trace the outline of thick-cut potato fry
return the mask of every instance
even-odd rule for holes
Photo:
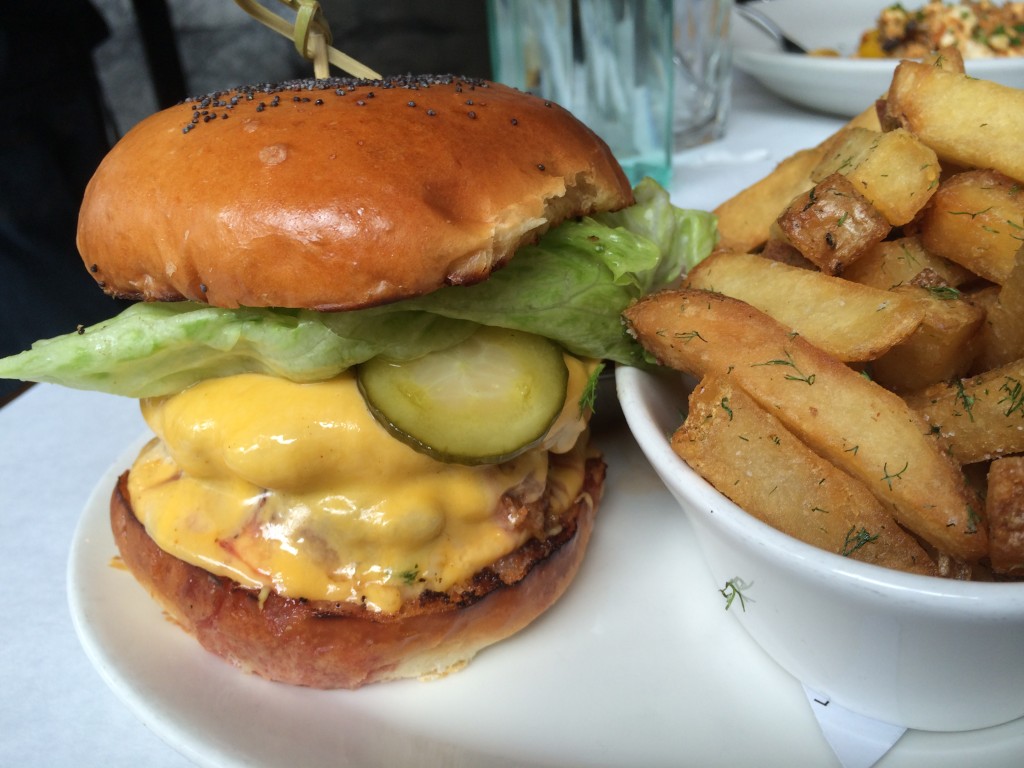
[[[858,127],[876,131],[881,129],[879,113],[877,102],[872,104],[850,120],[843,128]]]
[[[821,549],[878,565],[926,575],[937,575],[937,567],[918,542],[897,524],[865,486],[812,451],[777,419],[732,382],[729,376],[707,376],[691,394],[687,419],[670,441],[676,453],[728,498],[758,519],[794,537]]]
[[[1013,456],[997,459],[991,463],[988,474],[986,510],[990,534],[990,561],[993,571],[1000,574],[1017,575],[1024,574],[1024,456]]]
[[[986,315],[980,335],[978,352],[971,373],[973,374],[982,373],[1019,357],[1024,356],[1024,352],[1017,355],[1011,355],[1008,359],[992,364],[985,364],[983,360],[989,340],[992,318],[997,306],[1002,285],[987,283],[968,290],[964,293],[964,297],[980,309]]]
[[[822,180],[806,193],[797,196],[777,219],[778,228],[785,237],[806,258],[827,274],[838,275],[868,249],[884,239],[891,229],[888,221],[854,186],[845,176],[835,173]]]
[[[901,226],[911,221],[928,202],[936,188],[940,173],[940,167],[935,152],[906,130],[898,129],[886,133],[860,128],[848,128],[827,144],[825,156],[811,174],[812,181],[819,182],[835,173],[839,173],[848,178],[856,189],[894,226]]]
[[[925,317],[925,304],[915,297],[869,287],[814,271],[791,266],[749,254],[718,253],[704,260],[691,271],[684,282],[685,287],[715,291],[746,302],[766,313],[828,353],[844,361],[866,361],[876,359],[911,336]]]
[[[818,147],[799,151],[779,163],[772,173],[718,206],[713,212],[717,218],[719,234],[718,249],[741,252],[748,252],[759,248],[767,239],[770,226],[789,201],[812,186],[810,172],[820,160],[822,152]]]
[[[943,163],[972,168],[992,168],[1020,181],[1024,181],[1024,154],[1020,150],[1021,136],[1024,129],[1024,91],[989,81],[976,79],[920,62],[904,61],[897,65],[887,96],[882,125],[899,125],[914,134],[925,144],[933,149]]]
[[[770,233],[769,238],[765,243],[758,255],[766,259],[802,269],[817,271],[817,267],[807,260],[797,249],[787,242],[781,231],[776,231],[777,225],[773,225],[773,229]]]
[[[911,283],[918,275],[927,270],[939,276],[945,285],[955,287],[975,277],[971,272],[960,265],[936,255],[927,250],[915,235],[881,242],[871,248],[846,269],[842,275],[845,279],[882,289],[890,289],[903,284]]]
[[[948,72],[961,74],[965,74],[965,65],[962,53],[959,48],[952,46],[947,46],[925,56],[922,60],[926,64]]]
[[[1024,241],[1024,193],[1019,182],[993,170],[971,170],[956,175],[944,181],[936,192],[920,223],[921,243],[932,252],[956,262],[978,275],[997,283],[1005,282],[1013,268],[1015,256]]]
[[[1005,455],[1024,452],[1024,358],[976,376],[950,383],[936,384],[918,393],[906,396],[908,404],[922,417],[932,430],[943,437],[955,459],[964,465]]]
[[[781,161],[771,173],[721,204],[713,211],[717,217],[720,236],[718,249],[752,253],[767,241],[769,228],[785,205],[797,195],[814,185],[809,175],[821,158],[835,133],[816,147],[799,151]],[[879,109],[884,113],[884,101],[881,106],[872,103],[846,124],[840,131],[853,127],[876,131],[882,130]],[[929,59],[935,66],[960,73],[964,71],[962,58],[956,48],[941,51]]]
[[[817,465],[867,489],[884,511],[918,537],[938,575],[968,578],[988,574],[989,532],[982,492],[994,492],[992,557],[998,575],[1024,579],[1024,505],[984,478],[991,459],[1024,452],[1024,266],[1024,159],[1018,148],[1024,125],[1024,92],[965,77],[962,57],[955,49],[899,66],[886,96],[817,146],[790,157],[765,178],[718,207],[721,241],[713,256],[691,271],[680,290],[643,299],[624,313],[627,327],[661,363],[698,376],[711,376],[691,398],[691,417],[673,438],[677,451],[726,495],[764,520],[774,515],[781,530],[832,551],[807,509],[826,491],[803,485],[804,470]],[[783,463],[767,446],[788,445]],[[726,420],[722,397],[744,409],[730,408]],[[1005,510],[1019,504],[1009,527]],[[734,445],[744,424],[743,446]],[[887,300],[871,304],[879,291]]]
[[[773,413],[809,447],[845,471],[862,481],[899,522],[943,553],[971,563],[987,555],[987,534],[979,516],[984,512],[975,493],[967,485],[960,470],[929,435],[927,427],[899,396],[867,379],[748,304],[716,293],[682,289],[658,293],[638,301],[623,313],[629,330],[660,363],[699,377],[711,374],[727,374],[766,409]]]
[[[940,49],[923,57],[923,63],[948,72],[960,74],[965,74],[965,65],[961,51],[952,45]],[[901,126],[892,116],[887,115],[886,108],[887,92],[886,96],[876,101],[873,107],[877,125],[864,124],[864,126],[877,130],[893,130]]]
[[[984,371],[1000,366],[1024,356],[1024,247],[1016,254],[1015,265],[1009,276],[1002,286],[992,290],[993,295],[991,301],[985,302],[986,319],[975,364],[976,370]]]
[[[910,337],[899,343],[873,363],[872,374],[877,382],[898,393],[917,391],[935,383],[948,381],[966,374],[975,358],[985,317],[983,310],[971,303],[960,298],[960,294],[954,290],[931,290],[907,284],[893,289],[892,293],[910,299],[916,299],[924,314],[923,320]]]
[[[751,252],[762,246],[768,238],[769,229],[781,210],[797,195],[811,188],[814,183],[810,177],[811,171],[820,162],[831,136],[816,147],[798,151],[781,161],[771,173],[722,203],[713,211],[718,220],[719,238],[718,249],[740,252]],[[872,105],[850,120],[844,128],[857,127],[876,131],[881,129],[877,107]]]

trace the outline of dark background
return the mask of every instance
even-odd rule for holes
[[[5,84],[8,108],[0,127],[0,357],[26,349],[36,340],[66,333],[114,315],[124,306],[103,294],[85,270],[74,243],[78,205],[89,177],[113,142],[140,119],[183,98],[253,82],[272,82],[313,75],[312,64],[297,54],[292,41],[264,27],[231,0],[60,0],[42,5],[4,0],[0,5],[0,76]],[[385,75],[412,73],[446,73],[490,77],[485,0],[376,0],[321,0],[320,5],[332,32],[335,47]],[[282,2],[260,0],[265,7],[289,20],[295,16]],[[0,398],[16,390],[21,383],[0,380]]]

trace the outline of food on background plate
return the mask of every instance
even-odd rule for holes
[[[603,487],[604,463],[588,432],[595,385],[603,361],[635,365],[642,352],[621,326],[620,312],[638,297],[673,281],[714,244],[714,217],[671,207],[667,192],[648,180],[632,190],[604,142],[561,107],[501,85],[450,76],[406,77],[376,81],[333,79],[247,87],[190,100],[145,119],[114,147],[89,184],[80,215],[79,246],[85,265],[108,294],[142,300],[108,322],[43,342],[0,363],[0,375],[140,397],[143,414],[156,435],[118,481],[110,504],[115,539],[127,568],[202,645],[246,670],[296,685],[351,688],[394,678],[436,676],[461,667],[479,650],[524,628],[559,598],[576,574],[585,552]]]
[[[1024,54],[1024,2],[992,2],[988,0],[958,2],[930,1],[916,7],[906,7],[900,3],[894,3],[881,11],[874,28],[863,32],[857,54],[866,58],[897,58],[920,59],[942,48],[954,47],[967,59],[1002,57],[1018,57]]]
[[[685,420],[671,440],[676,452],[721,492],[755,516],[804,541],[833,552],[905,570],[961,578],[1008,580],[1024,576],[1024,484],[1018,460],[1024,455],[1024,210],[1017,135],[1024,122],[1024,92],[967,77],[937,59],[934,64],[900,63],[886,97],[877,104],[878,126],[848,125],[812,150],[798,153],[767,177],[720,206],[720,246],[686,276],[681,287],[642,298],[624,313],[627,324],[655,360],[697,378]],[[845,481],[870,492],[887,518],[852,518],[834,479],[805,450],[846,475]],[[920,547],[891,559],[894,524],[905,530]],[[756,224],[735,214],[739,200],[759,213]],[[858,534],[856,552],[850,550],[848,534]]]

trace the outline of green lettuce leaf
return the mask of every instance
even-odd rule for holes
[[[634,190],[636,205],[618,211],[599,214],[594,219],[610,227],[625,229],[654,243],[661,254],[661,259],[654,269],[641,275],[648,281],[643,285],[646,293],[664,287],[691,269],[711,252],[717,240],[716,218],[711,213],[677,208],[670,203],[668,192],[650,178],[645,178]]]
[[[509,263],[484,282],[471,286],[450,286],[416,299],[357,311],[330,313],[272,308],[223,309],[190,302],[135,304],[114,318],[78,332],[35,343],[30,350],[0,360],[0,377],[54,383],[139,398],[176,392],[202,379],[248,372],[269,373],[297,381],[324,380],[377,355],[406,360],[455,344],[483,325],[512,328],[548,337],[575,354],[630,365],[643,365],[642,349],[625,333],[620,313],[641,295],[673,283],[685,269],[709,253],[715,238],[715,220],[711,214],[674,208],[666,191],[647,179],[636,188],[637,205],[624,211],[566,222],[548,232],[537,244],[521,249]]]
[[[397,315],[378,325],[376,338],[361,338],[357,326],[351,338],[341,338],[328,327],[325,315],[305,310],[265,309],[227,309],[189,302],[134,304],[114,318],[78,332],[36,342],[29,351],[0,360],[0,377],[61,384],[66,386],[140,398],[177,392],[202,379],[252,372],[272,374],[300,382],[324,380],[391,347],[410,356],[414,348],[420,355],[432,348],[443,348],[470,336],[476,325],[418,313],[414,321]]]

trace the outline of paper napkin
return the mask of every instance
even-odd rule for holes
[[[905,731],[905,727],[874,720],[852,712],[831,701],[829,697],[818,693],[804,686],[804,690],[819,725],[826,739],[845,768],[871,768],[897,743]]]

